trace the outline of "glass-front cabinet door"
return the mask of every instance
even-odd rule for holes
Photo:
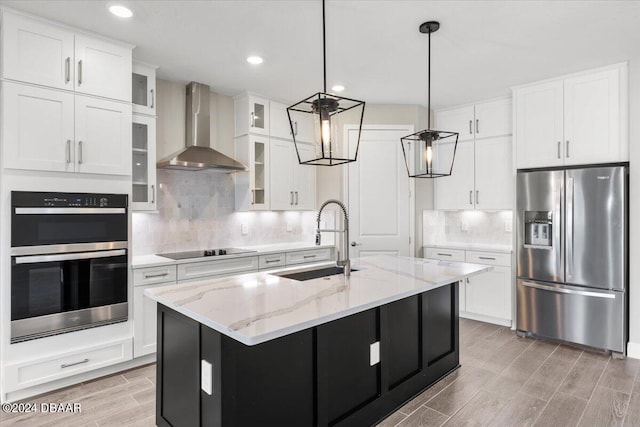
[[[151,117],[135,114],[134,113],[132,127],[132,193],[131,206],[133,211],[153,211],[157,209],[156,204],[157,197],[156,176],[156,119]]]
[[[138,113],[152,115],[156,115],[156,67],[151,65],[134,62],[132,68],[132,94],[133,112]]]

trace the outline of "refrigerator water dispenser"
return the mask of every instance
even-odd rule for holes
[[[552,211],[525,211],[524,232],[524,242],[525,246],[544,247],[552,247],[552,231],[553,227],[552,216]]]

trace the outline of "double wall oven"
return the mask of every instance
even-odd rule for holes
[[[128,320],[128,233],[127,194],[109,194],[24,192],[12,192],[11,245],[11,342],[13,343]]]

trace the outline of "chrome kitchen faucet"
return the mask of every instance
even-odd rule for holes
[[[343,268],[344,274],[346,276],[350,276],[351,272],[351,265],[349,257],[349,223],[347,209],[341,201],[333,199],[331,199],[324,202],[320,208],[317,215],[316,245],[321,245],[321,232],[340,232],[344,233],[343,243],[344,249],[345,259],[340,260],[340,253],[338,250],[336,265]],[[320,229],[321,214],[324,208],[330,204],[336,204],[341,208],[344,216],[344,230]]]

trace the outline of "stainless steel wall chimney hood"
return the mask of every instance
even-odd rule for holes
[[[210,147],[209,86],[192,82],[186,86],[186,147],[157,162],[157,169],[172,169],[193,171],[210,170],[218,172],[229,173],[249,170],[246,166]]]

